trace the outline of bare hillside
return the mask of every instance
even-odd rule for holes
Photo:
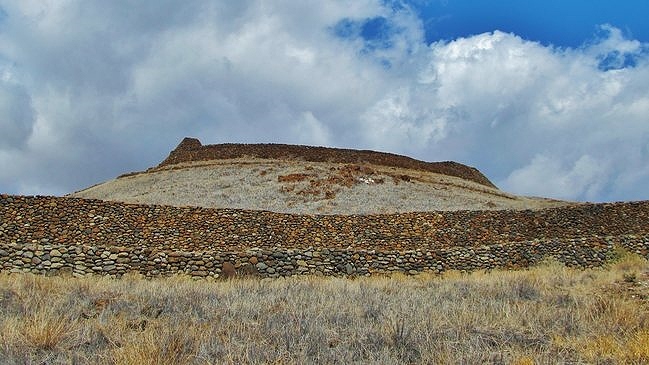
[[[342,150],[318,147],[275,145],[225,145],[203,146],[196,139],[185,139],[159,166],[140,173],[129,174],[75,193],[70,196],[125,202],[182,206],[190,205],[217,208],[237,208],[303,214],[362,214],[444,210],[539,209],[566,205],[570,203],[546,199],[521,197],[501,192],[476,169],[452,162],[430,163],[414,160],[403,156],[367,151]]]

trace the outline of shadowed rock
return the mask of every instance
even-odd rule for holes
[[[225,279],[227,279],[234,278],[236,275],[236,271],[235,267],[232,263],[228,262],[224,262],[221,269],[221,277]]]

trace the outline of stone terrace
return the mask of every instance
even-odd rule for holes
[[[425,171],[458,177],[491,187],[496,187],[478,170],[453,161],[439,162],[426,162],[395,154],[365,150],[358,150],[279,144],[220,144],[203,146],[198,139],[190,138],[185,138],[157,168],[164,167],[185,162],[190,162],[239,158],[243,157],[269,159],[295,159],[313,162],[328,162],[361,164],[365,163],[383,166],[394,167]]]
[[[474,211],[409,213],[374,215],[297,215],[258,211],[127,204],[72,198],[10,196],[3,195],[0,199],[0,238],[2,242],[38,242],[46,238],[50,243],[71,244],[91,243],[95,244],[129,246],[143,244],[161,250],[178,249],[200,251],[216,249],[234,251],[252,248],[303,248],[314,246],[331,248],[385,250],[421,250],[460,246],[476,246],[544,239],[572,239],[649,233],[649,201],[630,203],[592,204],[537,211]]]
[[[249,268],[263,276],[280,276],[315,273],[331,275],[382,273],[400,271],[411,273],[452,269],[467,270],[497,267],[522,267],[552,256],[570,265],[586,267],[602,265],[617,244],[645,256],[649,254],[649,202],[594,204],[537,211],[480,211],[434,212],[358,216],[352,215],[296,215],[244,210],[138,205],[69,198],[12,196],[0,195],[0,268],[10,271],[48,273],[65,267],[80,275],[89,273],[119,275],[135,270],[151,276],[182,272],[196,276],[218,276],[227,262],[238,268]]]

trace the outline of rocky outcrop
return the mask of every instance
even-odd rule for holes
[[[299,160],[314,162],[327,162],[357,164],[368,164],[424,171],[458,177],[491,187],[496,187],[478,170],[453,161],[439,162],[426,162],[395,154],[365,150],[358,150],[279,144],[219,144],[203,146],[199,140],[194,138],[185,138],[157,168],[187,162],[229,159],[245,157],[264,159]]]
[[[47,274],[69,272],[76,275],[95,274],[120,275],[133,271],[149,276],[183,273],[196,277],[216,277],[233,271],[270,277],[304,274],[341,275],[370,275],[378,273],[402,272],[413,274],[424,271],[440,272],[448,269],[469,270],[503,267],[524,267],[548,257],[554,257],[571,266],[589,267],[602,265],[618,245],[648,257],[649,251],[649,202],[594,204],[537,211],[481,211],[435,212],[371,215],[296,215],[244,210],[123,204],[83,199],[0,195],[0,268],[5,271]]]

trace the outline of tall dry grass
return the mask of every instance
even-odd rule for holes
[[[614,364],[649,364],[649,262],[636,256],[626,254],[606,269],[574,270],[552,261],[524,271],[496,271],[467,274],[452,272],[442,276],[424,275],[413,277],[400,276],[352,279],[304,277],[283,279],[242,279],[220,282],[198,282],[180,277],[147,281],[135,275],[116,280],[101,277],[80,278],[0,274],[0,364],[219,364],[223,363],[284,364],[321,363],[325,364],[478,363],[507,364],[585,363]]]

